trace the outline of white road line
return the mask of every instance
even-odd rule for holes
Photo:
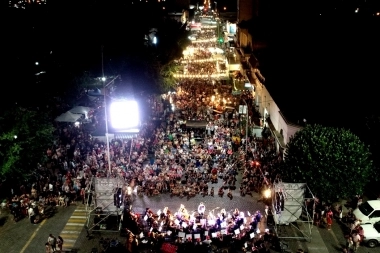
[[[84,222],[83,224],[81,223],[67,223],[66,226],[84,226]]]
[[[66,239],[65,237],[64,242],[65,243],[70,243],[70,242],[74,245],[77,239]]]
[[[80,231],[76,231],[64,230],[60,233],[63,234],[79,234],[82,232]]]
[[[72,216],[68,219],[85,219],[86,221],[87,217],[85,216]]]

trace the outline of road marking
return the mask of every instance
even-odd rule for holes
[[[83,224],[79,223],[67,223],[66,226],[83,226]]]
[[[77,206],[72,215],[68,220],[65,226],[61,232],[60,235],[62,238],[64,242],[62,247],[66,250],[73,248],[78,238],[81,233],[84,226],[87,220],[86,211],[83,207],[79,206]]]
[[[43,225],[46,221],[46,219],[44,219],[39,225],[37,228],[26,243],[20,252],[20,253],[24,253],[24,252],[31,242],[35,237],[37,234],[37,233],[39,230]]]
[[[74,231],[64,230],[60,232],[62,233],[60,234],[79,234],[82,232],[78,231]]]

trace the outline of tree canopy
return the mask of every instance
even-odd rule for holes
[[[290,139],[285,152],[285,165],[282,173],[283,180],[287,182],[303,182],[307,183],[312,192],[317,196],[323,199],[332,201],[341,197],[349,197],[363,192],[364,187],[368,182],[371,175],[372,163],[368,147],[355,135],[351,131],[340,128],[326,127],[319,125],[308,125],[300,131],[299,131]]]
[[[9,178],[13,178],[24,179],[37,165],[43,159],[46,148],[52,144],[54,129],[50,119],[47,117],[47,113],[39,110],[28,109],[20,107],[14,107],[6,110],[0,119],[0,176],[2,179]]]

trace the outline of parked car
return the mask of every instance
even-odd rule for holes
[[[373,224],[380,221],[380,200],[370,200],[364,203],[363,203],[357,208],[353,211],[353,213],[356,219],[361,221],[362,224],[370,223]]]
[[[374,224],[369,224],[371,223],[361,225],[364,231],[364,237],[363,241],[367,246],[372,248],[375,247],[380,244],[380,222],[378,222]]]

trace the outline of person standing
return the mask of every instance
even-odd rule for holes
[[[327,229],[329,230],[331,229],[332,223],[333,213],[331,209],[330,208],[326,215],[326,217]]]
[[[47,241],[45,244],[45,253],[52,253],[51,247]]]
[[[56,250],[56,238],[51,234],[50,233],[47,241],[51,247],[52,251],[55,252]]]
[[[360,239],[361,241],[360,235],[356,232],[358,231],[354,231],[353,236],[352,234],[353,243],[354,241],[353,250],[355,253],[358,249],[360,245]]]
[[[346,244],[346,248],[347,248],[349,252],[353,252],[354,250],[354,242],[352,237],[350,235],[347,239]]]
[[[31,205],[28,210],[28,213],[31,224],[36,224],[35,221],[36,216],[33,206]]]
[[[62,253],[63,246],[63,242],[64,242],[62,237],[60,236],[59,235],[57,241],[57,245],[60,253],[61,251]]]

